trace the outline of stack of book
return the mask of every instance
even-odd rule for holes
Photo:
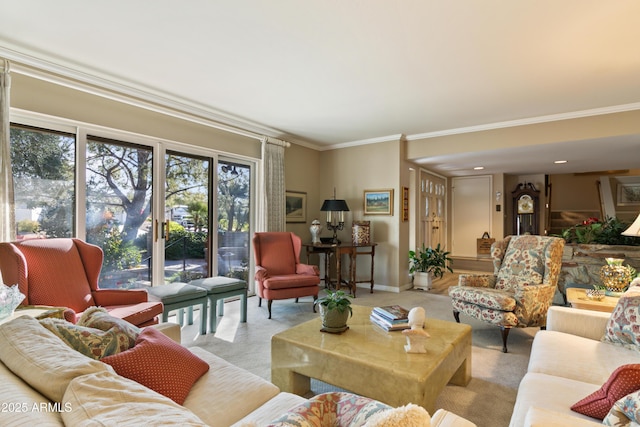
[[[389,305],[391,306],[374,307],[371,313],[370,320],[376,325],[388,331],[394,331],[398,330],[409,329],[410,327],[408,323],[408,310],[398,305]]]

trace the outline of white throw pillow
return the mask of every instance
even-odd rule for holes
[[[112,371],[111,367],[101,362],[91,359],[72,349],[50,331],[45,328],[34,318],[27,316],[21,316],[11,321],[0,325],[0,360],[16,375],[46,397],[55,402],[60,402],[68,385],[75,377],[96,372]]]
[[[146,425],[207,426],[195,414],[164,396],[133,381],[111,372],[101,372],[77,377],[70,383],[63,400],[63,407],[72,409],[61,414],[65,424],[70,426],[85,425],[116,426],[120,427],[127,426],[136,427]]]

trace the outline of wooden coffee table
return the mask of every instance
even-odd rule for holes
[[[578,288],[566,288],[567,301],[571,304],[572,307],[577,308],[605,312],[612,312],[620,299],[617,297],[605,296],[603,300],[598,301],[587,298],[586,293],[586,289]]]
[[[405,337],[400,331],[388,332],[372,324],[369,318],[372,307],[352,306],[354,312],[348,323],[349,329],[341,334],[320,333],[321,321],[319,317],[274,335],[271,344],[271,381],[283,391],[304,395],[310,390],[310,377],[338,387],[395,406],[412,403],[421,405],[431,413],[435,410],[435,400],[447,383],[466,386],[471,378],[471,327],[468,325],[428,318],[424,329],[431,335],[426,346],[427,354],[408,354],[404,351]]]

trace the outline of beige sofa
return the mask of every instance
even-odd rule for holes
[[[569,407],[599,389],[620,365],[640,363],[640,353],[636,350],[604,342],[600,342],[611,314],[601,312],[554,306],[548,310],[547,329],[537,333],[533,342],[528,370],[520,384],[514,409],[509,427],[534,426],[602,426],[601,421],[573,411]]]
[[[209,371],[197,379],[182,406],[135,382],[116,374],[111,366],[88,357],[72,349],[41,325],[37,320],[26,315],[0,325],[0,426],[19,425],[57,426],[64,425],[115,425],[120,426],[165,425],[262,426],[286,413],[289,409],[308,401],[300,396],[282,392],[273,384],[202,349],[195,347],[188,349],[209,364]],[[449,426],[470,427],[474,424],[444,410],[438,410],[431,419],[431,426]],[[176,342],[180,342],[180,329],[177,324],[154,325]]]

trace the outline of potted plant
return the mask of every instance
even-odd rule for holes
[[[409,262],[410,264],[409,271],[413,276],[414,288],[419,289],[427,290],[431,289],[431,284],[432,278],[442,278],[446,271],[453,273],[451,266],[453,261],[449,256],[450,252],[443,250],[439,243],[435,248],[427,247],[423,244],[421,248],[416,251],[409,251]]]
[[[313,303],[319,306],[322,320],[323,331],[336,333],[345,331],[348,327],[347,322],[348,317],[353,313],[350,299],[343,291],[339,290],[335,291],[327,290],[327,296],[318,299]]]

